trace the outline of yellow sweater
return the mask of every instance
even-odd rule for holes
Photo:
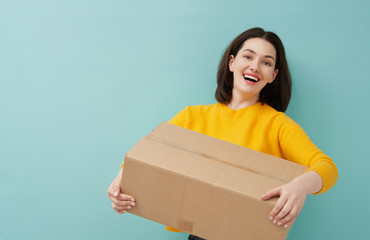
[[[325,192],[335,185],[338,175],[337,169],[333,161],[314,145],[299,125],[283,113],[277,111],[268,105],[259,102],[244,109],[234,110],[229,108],[225,105],[219,103],[208,105],[188,106],[169,121],[170,123],[236,144],[268,154],[294,162],[309,167],[308,171],[312,170],[317,172],[323,178],[323,187],[317,194]],[[179,231],[167,226],[166,230]]]

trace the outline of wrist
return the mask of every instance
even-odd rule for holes
[[[311,193],[310,192],[311,188],[309,182],[308,184],[306,178],[302,177],[301,177],[302,175],[298,177],[294,179],[293,180],[294,183],[300,187],[298,188],[307,195]]]
[[[319,192],[322,188],[323,184],[321,176],[316,172],[314,171],[309,171],[299,176],[292,181],[294,181],[298,184],[299,184],[306,194],[313,194]]]

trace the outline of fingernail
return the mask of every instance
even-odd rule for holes
[[[277,223],[278,227],[279,226],[283,224],[280,222]]]
[[[128,206],[127,209],[131,209],[131,206]]]
[[[132,198],[129,200],[134,201],[136,201]]]
[[[114,196],[118,196],[118,191],[115,191],[114,194]]]
[[[131,206],[135,206],[135,203],[133,202],[131,202]]]
[[[274,220],[273,223],[276,224],[277,222],[277,220]]]
[[[271,216],[268,218],[271,220],[274,218]]]
[[[286,228],[290,225],[286,224],[285,223],[284,228]]]

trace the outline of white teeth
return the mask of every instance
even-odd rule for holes
[[[243,76],[246,78],[254,79],[252,80],[258,81],[259,79],[246,74]]]

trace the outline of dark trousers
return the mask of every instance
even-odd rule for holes
[[[205,240],[205,239],[198,237],[194,235],[189,235],[188,240]]]

